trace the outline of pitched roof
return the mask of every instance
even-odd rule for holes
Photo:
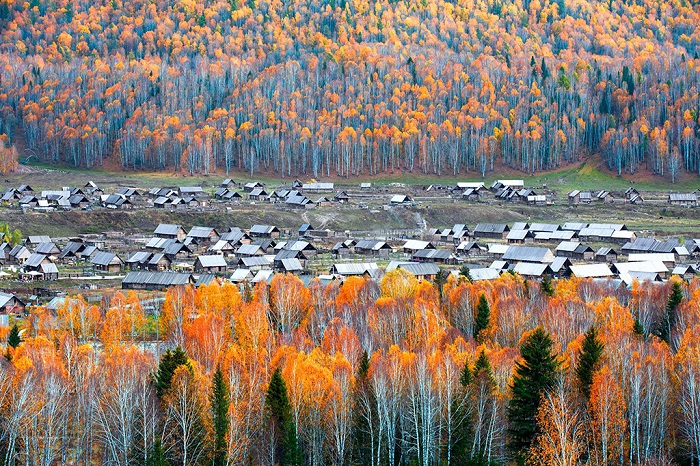
[[[149,261],[152,255],[152,253],[145,251],[136,251],[127,258],[125,262],[128,264],[141,264],[145,263]]]
[[[485,267],[478,268],[472,268],[469,270],[472,281],[492,280],[497,279],[500,275],[500,271],[495,268]]]
[[[242,244],[236,252],[239,255],[257,255],[262,254],[262,249],[260,245],[250,244]]]
[[[544,263],[520,262],[515,265],[513,270],[517,273],[521,275],[528,276],[533,276],[540,277],[548,273],[552,273],[549,264]]]
[[[46,243],[41,243],[35,248],[35,252],[42,254],[51,254],[56,252],[56,249],[60,254],[60,250],[54,243],[50,242],[44,242]]]
[[[359,240],[355,246],[356,249],[372,250],[376,251],[382,249],[386,249],[390,248],[385,241],[375,240]]]
[[[302,189],[309,190],[333,190],[334,188],[334,183],[330,182],[315,182],[313,183],[305,183],[302,185]]]
[[[26,267],[30,267],[34,268],[39,267],[41,263],[45,260],[46,260],[46,256],[45,254],[33,253],[24,263],[25,268]]]
[[[276,227],[268,225],[253,225],[250,230],[251,235],[252,234],[269,234],[273,232],[276,228]]]
[[[507,238],[509,240],[523,240],[527,237],[532,237],[532,233],[528,230],[517,230],[513,229],[508,233]]]
[[[593,278],[610,277],[614,275],[610,269],[607,264],[600,263],[602,264],[593,264],[571,265],[570,269],[572,273],[575,277],[582,278]]]
[[[196,261],[200,263],[202,267],[227,267],[227,263],[223,256],[219,255],[201,255],[197,257]]]
[[[187,234],[188,237],[195,238],[208,238],[212,233],[217,234],[214,228],[201,226],[193,226]]]
[[[188,273],[180,273],[169,271],[159,272],[138,271],[134,272],[129,272],[124,278],[122,282],[124,284],[135,284],[157,286],[168,287],[166,286],[185,285],[192,282],[192,275]]]
[[[530,230],[533,231],[539,231],[552,232],[556,231],[560,229],[560,226],[557,224],[534,223],[533,223],[530,226]]]
[[[21,304],[21,302],[14,294],[10,294],[6,293],[0,291],[0,308],[3,308],[7,306],[9,302],[13,300],[14,299],[20,302]]]
[[[442,249],[423,249],[415,252],[412,257],[415,259],[422,259],[445,260],[449,260],[452,256],[452,252],[448,250]]]
[[[669,201],[674,201],[693,202],[697,202],[697,197],[695,193],[670,193],[669,196]]]
[[[484,223],[480,223],[474,228],[474,233],[482,233],[501,234],[509,230],[508,224]]]
[[[244,266],[248,268],[257,266],[260,267],[270,266],[271,264],[270,260],[264,256],[252,256],[250,257],[244,257],[240,259],[240,262],[244,264]]]
[[[50,263],[44,263],[40,264],[40,268],[43,274],[58,274],[58,270],[56,265],[54,263],[48,262]]]
[[[375,276],[379,269],[376,263],[335,263],[331,269],[331,273],[334,273],[345,276],[358,276],[363,275],[367,273],[371,276]]]
[[[91,262],[93,265],[104,266],[110,265],[115,259],[120,263],[122,262],[116,254],[109,252],[104,251],[100,251],[92,257]]]
[[[436,264],[432,263],[417,263],[414,262],[410,263],[401,263],[396,266],[396,268],[401,268],[416,276],[432,275],[436,275],[440,270]]]
[[[238,282],[246,280],[250,280],[253,276],[250,270],[248,269],[243,268],[239,268],[234,271],[230,278],[230,281],[234,282]]]
[[[160,223],[154,231],[154,234],[159,235],[176,236],[181,229],[182,229],[181,225],[171,224],[166,224]]]
[[[298,258],[284,258],[286,259],[282,259],[282,268],[286,271],[299,271],[303,270],[303,268]]]
[[[503,260],[533,262],[551,262],[554,260],[554,256],[549,248],[526,246],[510,246],[503,255]]]
[[[405,244],[401,247],[404,249],[416,250],[427,249],[434,249],[434,246],[430,242],[418,240],[407,240]]]

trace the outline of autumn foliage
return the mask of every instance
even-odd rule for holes
[[[92,2],[3,0],[0,4],[1,50],[0,131],[34,150],[41,162],[60,162],[87,168],[107,163],[127,169],[177,170],[207,174],[217,170],[270,171],[279,175],[348,176],[402,171],[442,174],[473,173],[482,176],[502,165],[530,173],[579,162],[589,154],[600,154],[610,169],[618,173],[653,172],[674,181],[681,171],[700,172],[700,126],[697,106],[700,34],[700,15],[695,2],[557,0],[449,1],[442,0],[400,1],[333,0],[327,1],[230,0],[192,1],[97,0]]]
[[[34,310],[18,344],[4,348],[0,368],[0,452],[7,463],[79,463],[146,464],[159,458],[174,464],[273,464],[278,461],[313,465],[336,464],[505,464],[516,459],[544,465],[575,465],[586,459],[597,464],[690,464],[700,458],[700,362],[700,329],[697,302],[700,280],[679,284],[682,299],[675,309],[671,333],[678,343],[670,345],[652,333],[635,333],[635,321],[657,329],[668,323],[665,306],[674,284],[637,283],[630,289],[584,279],[555,280],[553,297],[516,275],[506,274],[495,281],[471,283],[463,278],[449,277],[440,300],[436,287],[397,270],[386,274],[379,283],[359,277],[326,284],[314,279],[307,287],[295,276],[279,275],[271,284],[259,283],[244,297],[235,286],[214,281],[207,286],[172,288],[167,292],[157,326],[141,295],[116,293],[94,306],[79,296],[69,297],[55,315],[43,308]],[[542,394],[534,399],[525,387],[536,387]],[[544,374],[540,360],[557,369]],[[518,409],[520,399],[528,399],[528,409]],[[269,401],[272,391],[279,403]]]

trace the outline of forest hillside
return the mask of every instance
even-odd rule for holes
[[[0,130],[6,146],[21,145],[20,159],[32,154],[40,163],[61,163],[86,168],[102,166],[205,174],[233,170],[281,175],[349,176],[410,171],[415,173],[484,175],[500,166],[530,174],[599,156],[616,174],[653,173],[672,181],[682,172],[700,173],[700,59],[700,6],[693,1],[587,0],[425,0],[405,1],[383,0],[170,0],[0,0]]]

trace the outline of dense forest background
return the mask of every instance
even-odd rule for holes
[[[532,173],[599,155],[616,174],[647,171],[674,179],[683,170],[700,174],[700,7],[693,1],[587,0],[419,0],[415,1],[367,0],[205,0],[97,0],[86,2],[59,0],[0,0],[0,133],[40,161],[90,167],[106,164],[131,169],[177,170],[206,174],[216,170],[267,171],[278,175],[355,176],[407,170],[436,174],[484,174],[503,166]]]

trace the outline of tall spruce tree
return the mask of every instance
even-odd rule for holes
[[[158,438],[154,443],[151,447],[149,451],[146,459],[145,466],[170,466],[165,456],[165,452],[161,442]]]
[[[21,340],[19,328],[16,323],[12,327],[9,333],[7,343],[9,347],[16,348],[21,344]]]
[[[212,392],[210,397],[211,407],[212,423],[214,438],[212,457],[212,462],[213,466],[222,466],[226,465],[227,444],[226,439],[229,427],[228,418],[228,412],[230,404],[230,393],[220,366],[217,367],[212,380]]]
[[[545,274],[540,284],[540,288],[543,293],[549,297],[553,296],[555,292],[552,282],[552,278],[549,274]]]
[[[596,327],[592,325],[585,334],[576,369],[576,374],[581,392],[587,401],[589,400],[591,387],[593,382],[593,377],[598,367],[604,351],[604,343],[598,337],[598,332]]]
[[[525,340],[520,346],[521,360],[516,363],[514,376],[511,388],[512,396],[507,407],[507,412],[509,440],[508,447],[515,455],[519,463],[523,464],[527,450],[538,433],[536,417],[541,401],[542,395],[547,391],[553,388],[561,370],[561,363],[558,358],[553,352],[553,342],[549,334],[542,327],[537,327]]]
[[[671,345],[671,331],[675,324],[677,309],[681,302],[682,302],[683,296],[681,284],[675,280],[672,284],[671,292],[667,301],[664,318],[660,329],[659,330],[658,336],[668,344]]]
[[[490,317],[490,309],[489,304],[484,293],[482,293],[479,298],[479,300],[476,311],[475,318],[473,333],[474,340],[480,341],[480,336],[481,332],[487,329],[489,325]]]
[[[358,366],[355,387],[353,397],[352,446],[351,450],[352,464],[370,464],[372,459],[372,426],[370,421],[374,418],[375,414],[374,409],[374,401],[372,397],[372,392],[369,380],[369,374],[370,364],[368,354],[364,351]]]
[[[273,373],[265,397],[265,402],[270,428],[274,429],[276,433],[275,437],[281,440],[275,446],[275,462],[278,462],[280,466],[292,466],[304,464],[296,433],[291,407],[286,384],[278,367]]]
[[[187,356],[179,345],[175,350],[167,350],[162,356],[156,373],[154,379],[157,397],[161,400],[170,388],[173,376],[176,369],[180,366],[185,365],[191,369],[191,365]]]
[[[16,349],[21,343],[21,339],[19,333],[19,329],[16,322],[11,329],[8,336],[6,352],[4,357],[10,362],[12,358],[12,354],[10,348]]]

